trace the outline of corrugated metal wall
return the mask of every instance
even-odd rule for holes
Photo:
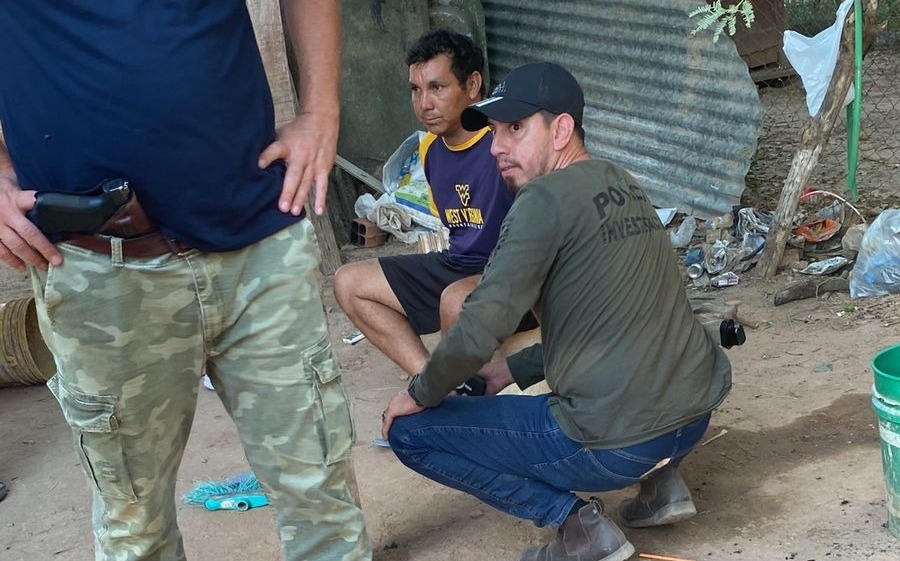
[[[722,214],[739,202],[746,174],[757,143],[761,111],[757,90],[731,40],[725,36],[714,44],[709,33],[690,34],[696,23],[686,15],[704,0],[546,1],[542,0],[483,1],[492,78],[497,82],[513,67],[536,60],[558,61],[572,71],[585,90],[587,143],[592,154],[619,163],[639,179],[657,207],[677,206],[681,211],[704,217]]]

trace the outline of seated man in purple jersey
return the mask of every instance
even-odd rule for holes
[[[421,37],[412,47],[407,56],[412,105],[418,119],[428,131],[420,148],[421,161],[431,190],[432,210],[449,230],[449,249],[441,252],[384,257],[345,265],[338,270],[334,282],[335,295],[342,308],[366,337],[409,375],[419,372],[430,356],[419,336],[447,328],[454,323],[465,297],[476,287],[489,256],[497,242],[501,224],[512,203],[512,198],[497,170],[496,162],[490,151],[492,136],[487,126],[473,133],[462,128],[459,117],[467,106],[482,99],[484,92],[481,70],[484,65],[483,54],[468,37],[446,30],[435,30]]]

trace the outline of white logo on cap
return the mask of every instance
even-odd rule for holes
[[[491,95],[493,96],[497,96],[502,94],[506,92],[507,87],[505,81],[503,81],[495,88]]]
[[[493,97],[486,99],[473,104],[473,107],[477,108],[481,108],[485,106],[495,102],[504,99],[501,97]]]

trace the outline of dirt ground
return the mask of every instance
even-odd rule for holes
[[[740,285],[704,293],[718,301],[740,300],[739,316],[750,326],[746,345],[728,351],[734,367],[734,389],[715,415],[706,438],[721,436],[696,450],[682,466],[699,511],[695,519],[667,528],[626,531],[637,551],[701,560],[895,561],[900,543],[886,531],[885,494],[876,419],[869,402],[873,375],[868,361],[878,350],[900,341],[900,296],[855,301],[839,293],[773,307],[773,293],[794,278],[788,272],[771,281],[744,278]],[[351,397],[358,436],[352,460],[377,561],[474,561],[517,558],[523,548],[546,541],[554,533],[498,513],[463,494],[432,484],[399,464],[390,451],[372,446],[380,427],[380,413],[391,396],[406,385],[399,370],[365,340],[351,347],[340,339],[355,330],[332,297],[329,278],[323,286],[332,336]],[[91,558],[89,493],[61,413],[47,388],[0,388],[0,479],[9,485],[10,494],[0,505],[0,561],[79,561]],[[197,507],[179,506],[178,516],[189,558],[195,561],[232,559],[277,560],[281,558],[270,507],[243,512],[209,512]],[[860,208],[869,219],[885,207],[900,204],[898,138],[883,134],[887,124],[900,120],[896,95],[879,91],[877,82],[869,89],[876,111],[862,123],[867,139],[861,146]],[[219,479],[248,469],[234,429],[215,394],[201,389],[194,429],[179,476],[178,492],[188,491],[196,479]],[[747,203],[773,210],[803,120],[786,117],[767,121],[757,160],[748,178]],[[812,180],[818,185],[842,193],[845,134],[838,129]],[[23,275],[0,269],[0,302],[27,296],[30,291]],[[798,83],[765,90],[760,95],[768,108],[796,105]],[[345,252],[346,261],[411,250],[394,242],[375,250],[352,249]],[[611,509],[636,491],[632,488],[601,495]],[[888,60],[890,77],[900,71],[896,56]]]

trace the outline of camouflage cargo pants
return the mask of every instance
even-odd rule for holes
[[[46,272],[31,270],[42,333],[56,360],[59,373],[48,382],[74,434],[77,451],[92,490],[96,559],[104,561],[179,561],[185,559],[175,514],[175,480],[194,414],[200,377],[206,368],[225,407],[237,425],[247,458],[274,505],[286,560],[354,561],[372,558],[362,516],[346,485],[347,458],[353,437],[349,408],[337,364],[330,348],[316,274],[318,251],[310,220],[304,220],[245,249],[227,253],[189,253],[123,261],[62,243],[63,264]]]

